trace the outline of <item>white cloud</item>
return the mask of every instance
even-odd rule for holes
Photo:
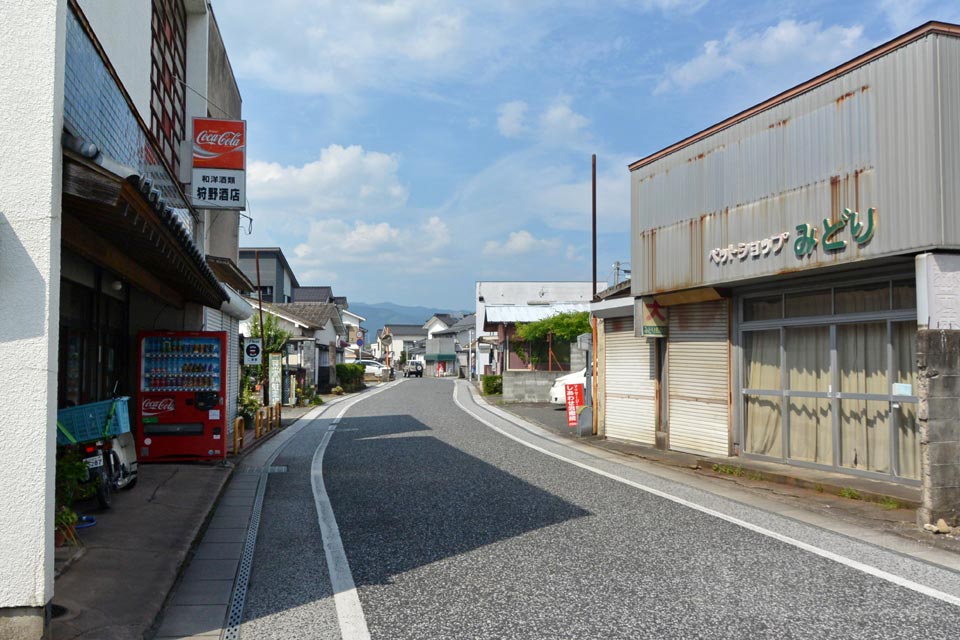
[[[504,137],[512,138],[520,135],[526,131],[525,116],[528,109],[527,103],[523,101],[513,101],[501,105],[498,109],[498,114],[497,125],[500,132]]]
[[[541,133],[547,138],[558,139],[579,136],[584,129],[590,124],[590,119],[574,111],[570,106],[571,100],[569,96],[561,96],[546,109],[540,118]]]
[[[407,187],[400,182],[398,175],[399,161],[396,156],[365,150],[359,146],[331,145],[321,151],[320,158],[300,166],[284,166],[276,162],[253,161],[248,165],[248,190],[257,212],[283,216],[348,212],[354,214],[381,213],[395,209],[405,204],[409,195]]]
[[[535,251],[547,252],[553,254],[559,249],[562,243],[558,238],[538,239],[525,229],[519,231],[511,232],[505,241],[490,240],[485,243],[483,250],[483,255],[494,256],[510,256],[529,253]]]
[[[481,3],[458,0],[280,0],[274,2],[231,0],[229,10],[218,14],[218,21],[230,47],[232,65],[240,78],[289,92],[340,97],[369,89],[384,91],[421,87],[424,82],[446,78],[488,77],[520,61],[537,59],[539,48],[551,35],[557,14],[597,14],[607,3],[578,0],[487,0]],[[617,8],[635,14],[651,13],[688,15],[699,9],[707,0],[617,0]]]
[[[897,34],[902,33],[915,28],[930,20],[936,20],[948,22],[955,22],[960,19],[960,10],[955,3],[936,3],[929,0],[881,0],[879,6],[892,30]]]
[[[763,31],[742,35],[736,30],[729,31],[723,40],[712,40],[704,43],[702,52],[697,56],[679,65],[668,67],[654,93],[661,93],[675,89],[684,90],[700,84],[717,80],[730,73],[746,73],[757,68],[772,69],[788,65],[795,68],[798,60],[820,68],[842,61],[859,53],[868,46],[861,25],[846,26],[832,25],[825,28],[818,22],[799,22],[792,20],[783,20]]]
[[[880,9],[886,16],[888,22],[893,30],[898,32],[905,31],[914,27],[919,26],[920,22],[918,17],[919,11],[928,3],[924,0],[882,0],[880,3]]]
[[[446,224],[437,217],[432,217],[422,224],[404,228],[385,222],[348,221],[336,218],[327,218],[311,222],[306,236],[294,249],[291,261],[297,273],[334,273],[348,265],[352,271],[360,270],[386,278],[393,272],[421,273],[444,266],[450,261],[436,252],[450,243],[450,233]],[[418,258],[411,260],[409,249],[415,249]],[[435,253],[431,257],[425,253]]]
[[[445,222],[436,216],[431,216],[428,221],[421,226],[422,237],[418,245],[419,251],[430,252],[435,251],[450,244],[451,236],[449,228]]]

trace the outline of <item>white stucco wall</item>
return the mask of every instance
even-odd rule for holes
[[[79,4],[116,71],[123,85],[131,97],[141,117],[149,125],[150,120],[151,72],[151,54],[149,44],[151,40],[151,0],[79,0]]]
[[[5,416],[0,426],[0,490],[0,548],[5,549],[0,568],[0,607],[40,607],[53,596],[53,540],[55,424],[59,299],[61,183],[62,169],[60,143],[63,115],[65,0],[20,0],[0,3],[0,60],[8,61],[0,75],[0,177],[0,236],[0,389],[0,411]]]
[[[917,292],[917,321],[920,329],[934,329],[955,330],[960,329],[960,255],[941,253],[927,253],[916,256]]]

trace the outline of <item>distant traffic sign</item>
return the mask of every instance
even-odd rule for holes
[[[363,339],[362,338],[358,338],[357,341],[357,345],[358,347],[362,347],[364,343]]]

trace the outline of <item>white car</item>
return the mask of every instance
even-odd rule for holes
[[[392,373],[392,368],[388,367],[384,364],[374,360],[356,360],[349,363],[350,364],[359,364],[365,366],[365,374],[370,375],[374,375],[380,377],[382,369],[390,369]]]
[[[566,393],[565,386],[569,384],[578,384],[585,387],[586,379],[586,368],[561,376],[556,379],[550,390],[550,403],[558,405],[566,405]]]

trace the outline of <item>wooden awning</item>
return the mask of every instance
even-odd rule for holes
[[[63,172],[63,208],[62,241],[63,246],[116,273],[133,284],[178,308],[182,308],[187,302],[195,302],[218,309],[228,296],[174,212],[162,206],[162,201],[142,192],[140,176],[119,177],[77,154],[65,150]]]

